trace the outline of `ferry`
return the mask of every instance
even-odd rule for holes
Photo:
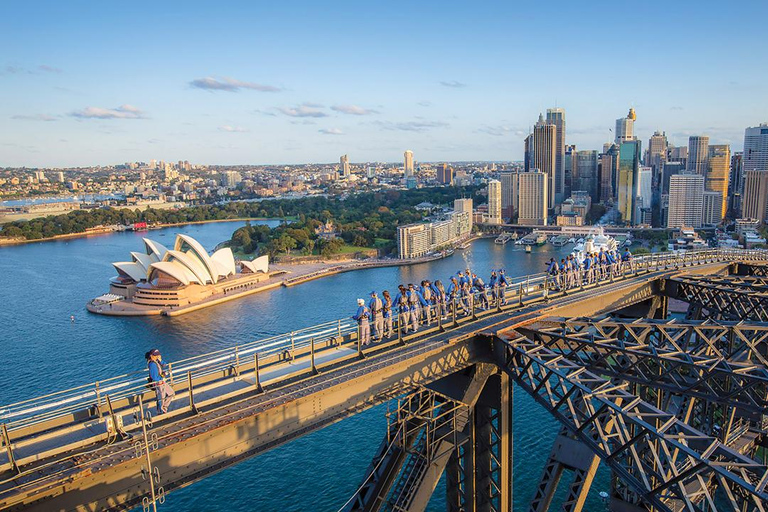
[[[602,226],[599,226],[585,238],[583,242],[576,245],[573,250],[572,254],[579,262],[583,261],[587,253],[599,253],[601,249],[604,251],[616,251],[618,247],[617,241],[604,233]]]
[[[552,238],[551,243],[556,247],[561,247],[565,245],[570,242],[570,241],[567,236],[563,235],[559,235]]]
[[[457,249],[462,250],[468,249],[470,247],[470,243],[468,242],[466,242],[462,244],[458,246],[457,245]]]
[[[517,233],[501,233],[494,241],[494,243],[500,245],[504,245],[508,243],[508,242],[512,240],[516,240],[518,237]]]
[[[547,239],[546,235],[537,231],[534,231],[521,239],[516,243],[526,245],[536,245],[540,246],[546,243]]]

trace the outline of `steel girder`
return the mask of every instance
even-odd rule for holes
[[[750,284],[750,281],[741,279],[733,280],[721,279],[713,279],[709,276],[694,276],[686,275],[667,278],[664,288],[668,296],[687,302],[693,306],[706,309],[715,318],[719,317],[726,320],[745,320],[761,322],[768,322],[768,288],[762,284]]]
[[[689,340],[687,349],[683,349],[672,336],[653,336],[664,327],[626,322],[596,322],[589,320],[570,320],[562,319],[548,319],[547,323],[557,323],[557,327],[527,328],[517,330],[537,343],[582,365],[599,374],[678,394],[684,395],[762,415],[768,410],[768,368],[761,364],[725,356],[717,344],[728,339],[741,326],[731,326],[730,331],[725,331],[725,338],[701,328],[701,324],[684,325],[674,324],[674,330]],[[698,347],[693,346],[697,340],[702,344]]]
[[[744,274],[752,276],[768,277],[768,265],[763,265],[752,263],[739,262],[737,265],[737,269],[739,270],[739,274]]]
[[[628,391],[626,383],[615,383],[590,371],[585,366],[513,331],[508,335],[497,337],[496,355],[500,365],[529,393],[566,427],[569,433],[591,448],[642,501],[664,511],[684,509],[696,511],[718,510],[711,485],[722,489],[731,510],[738,511],[745,509],[764,511],[768,500],[768,468],[721,443],[718,439],[689,426],[674,415],[646,402]]]

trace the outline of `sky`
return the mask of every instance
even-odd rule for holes
[[[763,36],[768,2],[749,0],[739,2],[677,1],[662,4],[630,2],[460,2],[338,1],[223,2],[41,2],[31,0],[5,4],[0,27],[0,166],[46,167],[104,165],[151,159],[209,164],[288,164],[335,162],[346,153],[352,162],[400,162],[405,149],[413,149],[416,161],[522,160],[524,138],[541,111],[557,106],[566,110],[566,142],[580,149],[601,149],[616,121],[632,107],[637,111],[636,133],[645,143],[655,130],[665,131],[673,145],[685,145],[690,134],[710,135],[710,143],[731,144],[734,151],[742,148],[744,128],[768,121],[768,40]]]

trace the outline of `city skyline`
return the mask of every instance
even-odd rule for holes
[[[632,107],[637,110],[636,136],[645,141],[658,129],[676,146],[686,145],[690,135],[706,135],[715,144],[730,144],[733,152],[742,149],[745,127],[761,124],[768,101],[758,86],[768,78],[768,70],[755,64],[746,49],[768,6],[752,1],[749,18],[742,15],[745,5],[720,5],[717,18],[699,3],[685,2],[670,6],[650,25],[628,6],[555,4],[556,16],[532,6],[491,5],[436,8],[438,4],[405,5],[303,4],[294,7],[240,5],[226,12],[208,5],[153,6],[129,12],[116,6],[12,5],[0,23],[3,46],[8,50],[0,62],[0,92],[6,100],[0,107],[0,166],[58,167],[98,165],[155,158],[215,164],[290,164],[338,161],[339,154],[350,154],[350,161],[401,161],[404,149],[413,149],[416,161],[522,161],[523,141],[538,114],[550,108],[564,108],[568,119],[567,142],[582,149],[598,149],[613,137],[614,121]],[[685,58],[685,66],[663,76],[641,72],[644,54]],[[637,16],[637,26],[604,22],[608,12],[617,17]],[[446,26],[473,36],[434,39]],[[608,59],[617,40],[622,40],[621,55],[636,55],[631,59]],[[551,38],[526,45],[546,23]],[[739,17],[739,25],[720,22],[728,16]],[[601,68],[599,75],[585,72],[589,64]],[[723,62],[721,74],[712,74],[715,62]],[[695,56],[685,49],[695,44]]]

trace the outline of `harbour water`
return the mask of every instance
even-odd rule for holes
[[[87,314],[84,303],[106,291],[114,271],[111,262],[128,260],[130,251],[143,250],[142,237],[147,236],[170,246],[179,231],[197,238],[208,251],[243,224],[227,222],[169,228],[145,233],[119,233],[69,240],[0,248],[0,323],[3,329],[4,386],[0,387],[0,405],[143,368],[143,354],[154,346],[170,361],[351,315],[357,298],[367,298],[370,290],[396,290],[397,284],[447,278],[467,266],[487,280],[492,269],[504,268],[512,276],[543,272],[548,258],[567,254],[573,247],[555,248],[548,244],[527,254],[522,246],[493,244],[493,239],[480,240],[449,258],[413,266],[370,269],[336,275],[290,288],[282,288],[174,318],[160,317],[121,318]],[[172,492],[161,511],[264,511],[337,510],[356,489],[373,454],[385,432],[386,404],[372,409],[218,473],[188,487]],[[529,502],[558,429],[558,423],[522,390],[515,389],[515,504],[521,511]],[[607,471],[600,469],[585,510],[604,510],[597,493],[608,487]],[[445,510],[445,490],[442,482],[430,502],[429,510]]]

